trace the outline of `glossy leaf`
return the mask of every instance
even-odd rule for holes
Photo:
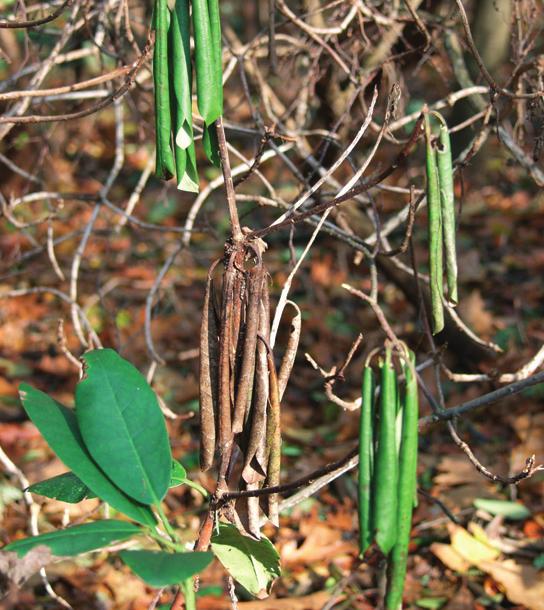
[[[209,552],[169,553],[161,551],[138,550],[134,551],[120,551],[120,557],[128,567],[148,584],[156,588],[177,584],[204,570],[213,560],[213,554]]]
[[[72,556],[101,548],[115,542],[125,540],[142,532],[137,526],[128,522],[113,520],[103,520],[72,527],[16,541],[5,546],[2,550],[15,552],[21,557],[34,547],[41,545],[47,545],[53,554],[59,556]]]
[[[66,466],[72,470],[77,477],[103,500],[119,511],[131,518],[141,523],[154,526],[156,521],[150,509],[134,501],[117,488],[94,461],[86,448],[80,433],[74,412],[58,403],[46,394],[26,384],[21,384],[20,389],[20,395],[25,411],[44,437],[52,449]]]
[[[144,504],[157,504],[168,490],[172,460],[165,422],[155,394],[143,376],[134,366],[110,349],[89,351],[83,356],[84,376],[76,388],[76,415],[84,442],[94,459],[112,481],[129,496]]]
[[[30,492],[61,501],[69,503],[77,503],[85,499],[95,498],[96,495],[73,472],[67,472],[60,475],[36,483],[27,488]]]
[[[33,493],[68,503],[77,503],[85,499],[90,499],[98,497],[72,472],[67,472],[60,475],[36,483],[30,486],[27,490]],[[200,485],[187,479],[187,473],[185,469],[177,460],[173,460],[169,488],[171,488],[186,484],[196,489],[206,497],[207,493]]]
[[[211,546],[213,552],[231,576],[253,595],[261,599],[267,597],[274,579],[280,576],[281,572],[279,555],[270,541],[264,536],[259,540],[242,535],[232,524],[220,523],[219,528],[219,533],[212,537]]]

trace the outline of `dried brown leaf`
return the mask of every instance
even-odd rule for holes
[[[0,551],[0,597],[4,596],[13,587],[18,588],[30,577],[51,562],[59,558],[52,555],[50,548],[44,545],[40,545],[32,549],[21,558],[14,552]]]

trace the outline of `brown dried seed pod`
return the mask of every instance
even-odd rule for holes
[[[269,448],[266,485],[268,487],[280,485],[281,449],[280,406],[278,382],[273,357],[269,350],[267,354],[268,360],[270,391],[269,409],[267,421],[267,445]],[[275,526],[279,526],[279,511],[278,507],[279,499],[278,494],[270,494],[268,497],[268,518]]]
[[[243,321],[244,303],[246,288],[246,280],[245,273],[237,269],[234,278],[230,339],[230,350],[229,355],[231,375],[230,387],[231,403],[234,404],[235,399],[239,365],[239,358],[237,355],[239,351],[239,344],[243,339],[245,331],[243,327]]]
[[[291,321],[291,328],[284,356],[281,363],[278,375],[279,400],[282,400],[294,363],[296,356],[301,333],[301,322],[302,320],[300,308],[292,301],[287,301],[296,311],[295,315]]]
[[[266,472],[267,461],[266,450],[266,427],[267,407],[269,395],[269,379],[267,353],[267,347],[264,341],[258,340],[257,347],[253,398],[251,409],[251,427],[248,444],[245,454],[244,468],[242,474],[243,479],[248,483],[264,479]],[[270,333],[270,324],[268,286],[266,274],[263,280],[263,286],[260,309],[258,336],[268,342]]]
[[[203,310],[203,315],[200,336],[200,377],[199,381],[200,401],[200,464],[201,470],[206,471],[212,466],[216,445],[216,414],[218,401],[219,349],[217,321],[213,303],[213,272],[220,261],[216,260],[211,266],[208,273]]]
[[[248,397],[252,388],[255,369],[255,357],[259,316],[259,307],[262,290],[264,269],[261,260],[248,273],[248,293],[246,315],[246,327],[244,341],[242,348],[242,362],[238,381],[232,430],[234,434],[242,432],[248,405]]]
[[[234,284],[237,271],[234,264],[236,253],[232,253],[229,258],[223,278],[221,316],[219,367],[219,447],[221,458],[220,475],[223,479],[226,475],[232,447],[231,404],[230,384],[231,378],[230,353],[231,347],[231,324],[234,296]]]

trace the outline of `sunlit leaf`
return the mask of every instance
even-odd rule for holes
[[[50,548],[53,554],[59,556],[72,556],[101,548],[115,542],[121,541],[140,533],[140,528],[128,522],[113,520],[103,520],[81,525],[78,525],[61,530],[27,538],[8,544],[3,550],[16,552],[21,557],[33,548],[39,545],[44,545]]]
[[[91,489],[103,500],[122,513],[143,524],[153,525],[157,522],[148,507],[139,504],[126,495],[112,483],[91,457],[82,439],[74,412],[58,403],[46,394],[26,384],[21,384],[20,389],[20,396],[25,410],[53,450],[67,467],[71,469],[83,483]]]
[[[39,482],[32,485],[28,488],[30,492],[54,499],[69,503],[78,503],[82,500],[97,497],[73,472],[67,472],[60,475]]]
[[[269,539],[263,536],[258,540],[242,535],[235,526],[221,522],[219,526],[219,533],[212,537],[211,547],[216,556],[231,576],[245,588],[251,594],[261,599],[267,597],[274,579],[280,576],[281,572],[279,555]]]
[[[84,355],[84,376],[76,388],[76,415],[84,442],[93,458],[113,482],[128,495],[144,504],[156,504],[165,495],[169,484],[172,458],[164,419],[155,394],[144,377],[134,366],[110,349],[90,351]]]
[[[134,572],[147,583],[154,587],[162,587],[179,583],[202,571],[213,559],[213,554],[209,552],[169,553],[161,551],[137,550],[135,551],[122,551],[120,555],[122,560]]]

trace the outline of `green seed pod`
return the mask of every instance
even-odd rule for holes
[[[374,471],[373,492],[373,523],[376,542],[383,553],[387,555],[394,545],[397,538],[397,479],[398,461],[397,456],[395,422],[396,418],[395,379],[396,375],[391,363],[391,350],[389,347],[386,351],[386,358],[381,368],[380,416],[377,453]]]
[[[156,174],[160,179],[169,180],[175,174],[175,163],[171,145],[171,139],[172,123],[170,107],[170,94],[168,48],[168,32],[170,24],[170,14],[168,9],[167,0],[156,0],[154,12],[155,30],[155,44],[153,58],[153,70],[155,105],[156,143]]]
[[[444,119],[440,117],[442,123],[440,127],[439,138],[439,146],[437,152],[438,171],[442,218],[445,258],[448,302],[452,305],[458,304],[457,277],[458,273],[457,266],[455,224],[455,211],[454,192],[453,171],[450,139],[448,129]]]
[[[190,25],[189,0],[177,0],[172,15],[172,23],[170,29],[170,72],[173,76],[173,92],[171,108],[172,114],[175,118],[174,140],[175,146],[175,160],[178,189],[193,192],[199,192],[199,183],[196,162],[192,121],[192,74],[190,52]]]
[[[414,503],[414,493],[417,483],[418,423],[418,394],[417,381],[415,375],[415,355],[410,351],[410,363],[406,363],[404,367],[406,382],[405,404],[403,411],[403,424],[399,463],[398,492],[398,513],[397,520],[398,526],[397,539],[390,556],[386,597],[386,610],[398,610],[402,602],[402,596],[405,579],[413,509]]]
[[[441,206],[436,154],[431,142],[431,135],[428,114],[425,118],[426,152],[427,190],[428,222],[429,256],[429,266],[431,301],[432,317],[432,331],[435,335],[444,329],[444,319],[442,299],[443,295],[443,243]]]
[[[223,96],[221,82],[218,77],[221,67],[216,65],[217,59],[220,55],[220,44],[221,46],[219,15],[217,0],[214,2],[206,0],[192,0],[195,47],[196,81],[197,85],[197,100],[199,111],[208,127],[222,114]],[[219,55],[217,49],[219,45]]]
[[[360,556],[362,557],[372,542],[373,537],[372,524],[372,488],[374,449],[374,388],[375,384],[373,372],[371,366],[366,366],[363,372],[362,399],[359,426],[359,462],[358,493]]]
[[[199,111],[204,120],[203,145],[206,156],[216,166],[220,166],[219,148],[214,123],[223,112],[222,59],[221,27],[219,5],[217,0],[193,0],[193,15],[197,93],[197,100]]]

